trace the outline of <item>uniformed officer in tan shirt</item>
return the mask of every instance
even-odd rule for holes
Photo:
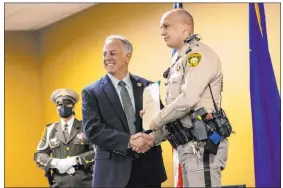
[[[92,172],[94,161],[94,150],[92,144],[89,143],[83,132],[82,121],[77,120],[74,115],[74,107],[79,99],[78,95],[75,91],[68,89],[58,89],[51,94],[51,99],[56,105],[57,111],[61,118],[61,120],[52,124],[47,125],[45,129],[44,134],[41,140],[34,155],[34,160],[39,167],[46,171],[46,173],[50,186],[55,187],[92,187]]]
[[[158,113],[150,125],[151,130],[159,130],[150,134],[155,137],[155,145],[165,139],[168,133],[164,125],[179,118],[183,126],[189,128],[193,126],[189,115],[190,110],[197,110],[203,107],[210,113],[214,110],[213,102],[208,85],[209,83],[215,100],[219,108],[220,98],[222,76],[221,63],[217,55],[211,48],[197,40],[199,38],[193,34],[194,30],[194,24],[192,16],[185,9],[174,9],[164,14],[161,19],[161,33],[167,46],[176,50],[167,80],[166,106]],[[198,143],[191,141],[177,147],[179,159],[182,166],[182,174],[184,187],[221,187],[221,172],[225,167],[227,158],[228,142],[226,138],[222,138],[219,145],[217,155],[215,155],[204,152],[204,147],[205,143]],[[195,150],[199,150],[197,155]],[[187,39],[186,44],[184,41]]]

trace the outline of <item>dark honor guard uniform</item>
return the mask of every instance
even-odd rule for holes
[[[68,89],[58,89],[51,94],[51,99],[56,105],[57,111],[61,118],[59,122],[47,125],[44,131],[44,135],[41,139],[36,152],[34,155],[34,160],[39,167],[45,170],[49,183],[51,187],[92,187],[92,172],[94,161],[94,154],[95,154],[93,145],[88,142],[83,132],[82,125],[82,121],[77,120],[74,116],[74,104],[78,101],[79,97],[75,91]]]

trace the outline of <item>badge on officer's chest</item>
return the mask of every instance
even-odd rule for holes
[[[80,133],[75,136],[80,140],[84,140],[85,137],[84,133]]]
[[[187,63],[188,61],[188,63],[191,67],[195,67],[200,63],[202,56],[200,53],[190,53],[188,56]]]

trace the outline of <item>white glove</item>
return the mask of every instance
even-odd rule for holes
[[[62,160],[58,161],[58,165],[56,165],[58,170],[60,171],[58,172],[62,174],[64,173],[70,168],[74,165],[78,164],[77,163],[75,157],[70,157],[72,158],[60,159]]]
[[[65,172],[70,175],[75,173],[75,169],[76,168],[72,167],[70,168]]]
[[[64,159],[52,158],[50,168],[57,168],[58,169],[59,160],[60,161]]]

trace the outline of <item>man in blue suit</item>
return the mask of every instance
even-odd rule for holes
[[[142,133],[142,120],[138,113],[142,110],[142,99],[144,87],[148,86],[151,82],[143,78],[133,75],[128,72],[128,66],[132,55],[133,49],[132,44],[125,38],[121,36],[111,36],[106,39],[103,51],[103,58],[104,66],[108,73],[99,80],[83,89],[82,94],[82,103],[83,125],[85,133],[90,142],[96,145],[96,149],[95,162],[93,176],[93,187],[161,187],[161,183],[165,181],[167,178],[162,157],[162,150],[160,145],[156,146],[152,136],[148,134]]]

